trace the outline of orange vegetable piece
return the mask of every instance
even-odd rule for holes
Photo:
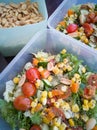
[[[42,108],[42,106],[39,102],[35,108],[35,112],[37,112],[41,110]]]
[[[71,86],[71,90],[73,93],[77,93],[79,88],[79,84],[77,83],[72,83]]]
[[[33,65],[37,66],[39,62],[40,61],[36,58],[33,58],[33,62],[32,60]]]
[[[55,96],[63,95],[65,93],[63,91],[59,90],[55,89],[57,90],[52,90],[52,94],[53,98]]]
[[[44,70],[40,72],[42,78],[46,78],[45,79],[49,77],[50,73],[48,70],[44,69]]]
[[[65,21],[62,21],[59,23],[60,25],[65,27],[66,25]]]
[[[92,129],[93,130],[97,130],[97,125]]]
[[[68,16],[72,15],[73,13],[74,15],[74,11],[70,9],[69,9],[67,13],[68,13]]]

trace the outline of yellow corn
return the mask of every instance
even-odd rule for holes
[[[39,81],[38,79],[35,84],[36,88],[40,88],[39,87],[41,83],[40,79]]]
[[[66,57],[63,61],[64,64],[68,63],[68,59]]]
[[[53,71],[55,74],[59,74],[60,71],[56,65],[53,69]]]
[[[69,123],[71,127],[75,126],[73,119],[69,119]]]
[[[65,63],[61,62],[56,65],[60,68],[63,68],[64,64]]]
[[[47,80],[51,82],[53,79],[54,78],[50,75],[48,78],[49,79]]]
[[[63,49],[61,52],[61,54],[65,54],[66,53],[66,49]]]
[[[91,100],[89,103],[89,108],[93,109],[95,107],[96,103],[96,101],[95,100]]]
[[[67,68],[68,71],[71,71],[72,69],[72,67],[68,65]]]
[[[83,105],[88,105],[89,101],[88,103],[88,100],[84,99],[83,103],[85,104]]]
[[[50,121],[47,117],[43,117],[42,121],[47,124],[51,123],[50,122]]]
[[[14,77],[13,82],[16,84],[18,84],[20,79],[18,77]]]
[[[73,104],[75,105],[72,105],[72,111],[76,113],[79,112],[79,106],[77,104]]]
[[[75,72],[74,77],[77,79],[81,78],[80,77],[80,75],[76,73]]]
[[[63,123],[59,126],[59,130],[65,130],[67,126],[65,125],[67,124]]]
[[[88,111],[89,110],[89,106],[87,105],[82,105],[84,111]]]
[[[84,67],[82,67],[82,72],[85,73],[86,72],[86,68]]]
[[[83,115],[81,116],[82,120],[85,120],[83,121],[87,122],[89,118],[87,115]]]
[[[52,98],[52,92],[48,92],[49,99],[50,98]]]
[[[47,97],[47,91],[43,91],[41,95],[42,99],[43,98]]]
[[[74,118],[75,116],[78,120],[79,118],[79,113],[74,113]]]
[[[54,106],[58,108],[59,108],[60,104],[59,102],[54,102]]]

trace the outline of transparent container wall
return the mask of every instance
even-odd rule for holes
[[[27,42],[31,39],[34,34],[42,29],[46,28],[47,24],[47,19],[48,17],[47,10],[45,2],[45,0],[31,0],[31,2],[37,2],[38,4],[40,13],[43,15],[44,19],[44,20],[38,23],[21,26],[19,26],[12,28],[0,28],[0,52],[5,56],[13,56],[17,54],[22,48],[23,46],[27,44]],[[7,3],[7,4],[11,2],[18,3],[26,0],[0,0],[0,3]]]
[[[50,17],[48,20],[48,27],[51,28],[56,28],[57,24],[62,20],[63,20],[63,19],[69,8],[70,8],[74,5],[82,4],[85,3],[89,3],[89,2],[93,3],[97,3],[97,0],[64,0],[55,11]]]
[[[79,44],[79,46],[76,42],[76,40],[69,39],[68,37],[57,31],[53,30],[44,30],[39,32],[38,32],[31,40],[18,54],[13,60],[5,69],[1,74],[0,77],[0,98],[3,98],[3,93],[5,89],[5,82],[12,79],[12,78],[20,72],[21,72],[25,63],[32,60],[32,56],[31,53],[35,53],[41,50],[46,51],[44,52],[49,52],[53,54],[57,54],[58,53],[64,48],[66,48],[68,52],[72,53],[73,54],[78,56],[78,58],[84,61],[84,64],[87,64],[93,71],[97,72],[97,56],[92,50],[88,49],[87,49]],[[7,123],[2,119],[0,117],[0,130],[11,130],[11,129]],[[76,46],[73,45],[76,44]],[[90,61],[92,60],[93,62]]]

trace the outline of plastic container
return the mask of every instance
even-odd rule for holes
[[[45,0],[31,0],[31,2],[37,2],[38,4],[40,13],[43,15],[44,19],[44,20],[38,23],[32,24],[21,26],[19,26],[11,28],[0,28],[0,52],[5,56],[13,56],[17,54],[20,50],[31,38],[35,33],[42,29],[46,28],[47,24],[47,19],[48,17],[47,10],[45,2]],[[26,1],[24,0],[0,0],[0,3],[7,3],[7,4],[11,2],[18,3],[22,1]]]
[[[5,87],[5,82],[12,79],[17,73],[21,72],[22,69],[26,62],[30,61],[32,58],[31,54],[32,52],[35,53],[40,50],[41,50],[52,53],[52,54],[56,54],[64,48],[65,48],[71,53],[78,56],[80,60],[81,59],[84,60],[84,64],[87,64],[90,68],[96,72],[97,72],[97,56],[95,52],[89,48],[85,49],[87,48],[81,44],[78,45],[76,40],[70,39],[65,35],[59,32],[54,30],[55,29],[51,30],[47,29],[49,30],[44,30],[37,33],[30,41],[17,55],[12,61],[5,69],[1,74],[0,77],[0,98],[4,97],[3,96],[3,94]],[[9,126],[4,120],[0,118],[0,130],[11,130]],[[94,61],[92,62],[91,63],[91,58]],[[73,45],[76,44],[76,46]]]
[[[54,12],[49,18],[48,21],[48,27],[51,29],[55,29],[59,22],[62,21],[68,10],[70,8],[74,5],[82,4],[86,3],[90,3],[88,2],[93,3],[97,3],[97,0],[79,0],[81,1],[77,0],[64,0]],[[86,46],[88,47],[86,48],[90,48],[90,47],[81,42],[83,44]],[[73,37],[67,36],[71,39]],[[91,50],[92,48],[95,52],[97,50],[94,50],[91,46]],[[78,43],[80,42],[79,40]]]

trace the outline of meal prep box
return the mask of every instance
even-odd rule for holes
[[[47,19],[48,17],[47,10],[45,2],[45,0],[31,0],[31,2],[37,2],[39,7],[39,11],[43,16],[44,20],[38,23],[32,24],[21,26],[14,27],[10,28],[0,28],[0,52],[5,56],[13,56],[17,54],[20,50],[31,38],[35,33],[42,29],[46,28],[47,24]],[[0,3],[5,3],[7,4],[11,2],[15,3],[19,3],[24,1],[26,0],[0,0]]]
[[[49,18],[48,21],[48,27],[51,29],[55,29],[59,22],[62,21],[68,10],[69,9],[73,6],[75,5],[89,3],[89,2],[92,3],[97,3],[97,0],[63,0],[63,1],[59,6]],[[86,48],[90,48],[90,47],[81,42],[83,45],[84,46],[88,47]],[[72,37],[67,35],[71,40],[72,38]],[[94,50],[91,46],[91,50],[92,48],[95,52],[97,50]],[[77,40],[78,44],[80,41]],[[75,43],[74,45],[76,46]]]
[[[6,81],[10,80],[20,72],[21,72],[24,66],[27,62],[32,60],[32,56],[31,53],[36,53],[41,50],[46,51],[44,52],[49,52],[53,54],[57,54],[58,53],[64,48],[69,52],[73,54],[78,56],[78,58],[84,61],[84,64],[87,64],[93,71],[97,72],[97,56],[95,52],[89,48],[86,48],[86,46],[82,46],[82,44],[80,44],[78,45],[76,40],[70,39],[65,35],[59,32],[54,30],[55,29],[47,29],[39,32],[35,35],[17,55],[12,61],[4,70],[0,75],[0,98],[3,98],[3,93],[5,89],[5,85]],[[11,129],[7,123],[4,120],[0,118],[0,130],[11,130]],[[76,46],[73,45],[76,44]],[[92,59],[92,63],[91,61]]]

